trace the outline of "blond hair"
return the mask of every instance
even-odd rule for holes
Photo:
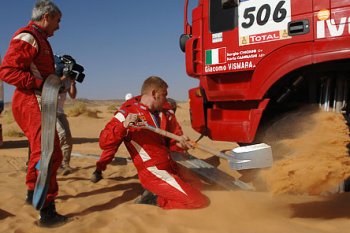
[[[159,90],[168,88],[168,84],[162,79],[159,77],[155,76],[151,76],[145,80],[142,86],[141,91],[141,95],[148,94],[150,91],[155,90]]]

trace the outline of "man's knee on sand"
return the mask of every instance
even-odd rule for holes
[[[184,199],[182,200],[184,203],[184,205],[190,208],[203,208],[208,206],[209,204],[209,198],[203,194],[202,194],[200,190],[195,188],[192,186],[184,196]]]
[[[170,200],[166,198],[159,198],[158,200],[158,204],[161,208],[166,209],[198,209],[207,207],[210,203],[209,198],[204,195],[200,193],[194,197],[192,195],[191,197],[187,196],[182,199],[172,200]]]
[[[209,206],[210,202],[209,198],[206,196],[202,194],[200,198],[197,198],[193,204],[194,208],[204,208],[208,206]]]

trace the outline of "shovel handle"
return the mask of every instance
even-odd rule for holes
[[[151,125],[146,124],[139,127],[146,129],[147,129],[156,133],[163,136],[173,139],[177,141],[181,141],[182,139],[182,137],[162,129],[151,126]]]
[[[183,138],[182,137],[167,131],[152,126],[147,124],[143,124],[142,126],[138,126],[140,127],[149,130],[166,137],[179,141],[183,140]],[[210,148],[209,148],[197,143],[190,140],[191,141],[189,141],[192,146],[199,149],[203,151],[219,157],[224,158],[228,160],[232,159],[227,155],[221,152],[216,151]],[[240,177],[242,176],[238,171],[234,170],[232,172],[233,177],[236,179],[237,183],[238,182]]]
[[[232,157],[229,156],[224,153],[220,152],[205,146],[191,141],[191,144],[195,147],[201,150],[211,154],[228,160],[232,160]]]
[[[141,127],[149,130],[166,137],[173,139],[177,141],[182,141],[183,139],[182,137],[167,131],[159,128],[154,127],[150,125],[147,124],[142,126]],[[207,147],[192,141],[191,139],[189,142],[193,147],[194,147],[211,154],[228,160],[233,159],[227,155],[223,153]]]

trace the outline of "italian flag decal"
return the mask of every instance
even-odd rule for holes
[[[206,57],[206,65],[212,65],[224,63],[226,62],[226,47],[222,47],[224,48],[210,49],[212,50],[206,50],[205,59]]]

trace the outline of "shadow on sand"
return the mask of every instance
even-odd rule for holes
[[[342,194],[330,196],[330,197],[323,200],[305,203],[291,204],[290,206],[293,211],[292,218],[300,218],[327,219],[346,218],[350,218],[350,211],[349,213],[350,205],[349,199],[350,197],[350,193],[342,193]]]
[[[8,217],[13,217],[16,216],[4,210],[0,209],[0,220],[2,220]]]
[[[99,138],[73,138],[73,144],[78,144],[91,143],[98,142],[99,140]]]
[[[4,149],[21,148],[28,148],[28,140],[14,140],[12,141],[4,141],[2,147],[1,145],[0,149]]]
[[[140,195],[143,189],[139,183],[128,183],[126,184],[120,184],[109,187],[99,189],[93,191],[80,193],[75,196],[69,195],[65,195],[57,198],[65,200],[71,198],[79,198],[84,197],[101,194],[109,192],[114,192],[118,191],[125,190],[121,196],[117,196],[107,202],[100,204],[92,206],[84,210],[77,212],[68,214],[67,217],[77,217],[84,216],[93,212],[107,210],[112,209],[121,204],[130,201],[134,199]]]
[[[18,140],[4,141],[2,147],[1,145],[0,149],[5,149],[22,148],[28,148],[28,140],[24,139],[26,140]],[[92,143],[97,142],[100,140],[97,138],[73,138],[73,144],[77,144]]]

